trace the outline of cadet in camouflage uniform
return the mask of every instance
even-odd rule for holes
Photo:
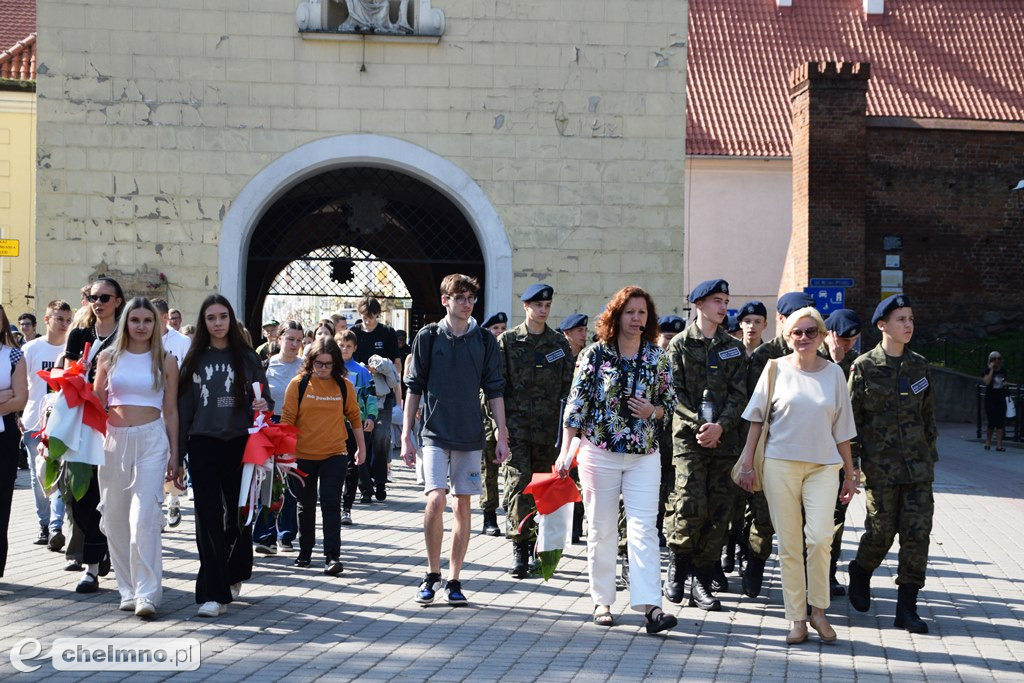
[[[565,337],[546,325],[554,289],[541,282],[528,288],[521,297],[527,319],[523,323],[506,332],[499,338],[505,381],[505,405],[511,456],[503,465],[504,481],[504,506],[507,518],[507,536],[513,543],[514,562],[510,572],[515,578],[526,578],[530,573],[530,561],[535,523],[532,517],[520,532],[521,523],[535,510],[533,496],[522,493],[535,473],[550,472],[558,454],[555,444],[560,426],[560,402],[568,395],[572,382],[575,361]]]
[[[711,590],[712,573],[725,540],[728,514],[739,491],[729,475],[739,452],[738,429],[746,402],[744,354],[740,343],[728,335],[722,326],[728,308],[728,283],[723,280],[709,280],[698,285],[688,297],[697,310],[697,319],[669,343],[669,351],[677,400],[673,419],[675,484],[666,509],[665,526],[670,553],[670,562],[664,588],[665,595],[671,602],[682,602],[686,577],[692,572],[690,603],[708,611],[720,610],[721,606]],[[701,416],[701,405],[706,391],[714,405],[710,421]]]
[[[860,354],[853,348],[861,332],[861,321],[856,312],[850,309],[839,309],[832,312],[825,322],[827,333],[820,354],[829,360],[838,364],[848,380],[853,362]],[[845,527],[845,519],[848,505],[841,503],[840,496],[845,475],[843,469],[839,470],[839,485],[834,516],[834,531],[831,551],[829,580],[831,596],[842,596],[846,594],[846,588],[836,579],[837,565],[841,553],[842,539]]]
[[[860,458],[866,494],[867,515],[856,558],[849,565],[849,601],[854,608],[863,612],[870,608],[870,578],[889,550],[898,533],[900,545],[897,576],[898,596],[894,625],[914,633],[928,633],[928,626],[917,615],[918,590],[924,586],[933,514],[932,485],[937,458],[934,401],[928,364],[924,358],[906,348],[913,335],[914,323],[911,302],[907,296],[900,294],[884,299],[875,310],[872,321],[882,333],[882,343],[853,361],[849,386],[855,419],[860,437]]]
[[[729,526],[726,544],[720,565],[722,573],[714,579],[720,586],[720,590],[729,590],[725,574],[736,570],[741,573],[746,544],[743,538],[747,508],[752,494],[741,491],[729,515]],[[762,344],[762,334],[767,324],[767,309],[761,301],[749,301],[741,307],[736,316],[742,335],[740,340],[747,358]],[[740,444],[745,443],[749,423],[742,421],[740,428]]]
[[[564,336],[570,347],[574,364],[580,353],[586,345],[589,317],[579,313],[573,313],[565,318],[557,329]],[[583,502],[574,503],[574,509],[571,536],[572,544],[578,544],[582,542],[583,523],[585,512]],[[578,467],[570,470],[570,475],[579,487]]]
[[[759,595],[762,586],[765,563],[771,555],[774,531],[767,502],[763,491],[752,493],[748,510],[748,555],[743,574],[743,593],[749,597],[755,598]],[[777,336],[759,347],[748,358],[746,382],[748,399],[752,394],[761,375],[769,360],[783,357],[792,352],[781,332],[784,322],[793,312],[808,306],[814,307],[814,298],[803,292],[789,292],[779,297],[777,304]]]
[[[495,461],[495,456],[497,444],[494,424],[485,395],[481,391],[481,406],[484,422],[485,443],[482,453],[482,460],[483,490],[480,499],[480,504],[484,519],[482,533],[491,536],[500,536],[501,532],[497,522],[497,511],[499,499],[498,480],[500,466]],[[483,325],[496,339],[506,330],[508,317],[504,312],[499,312],[487,319]]]

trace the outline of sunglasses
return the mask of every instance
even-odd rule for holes
[[[108,294],[94,295],[90,294],[85,297],[87,302],[92,303],[100,302],[103,303],[107,303],[113,299],[115,295]]]
[[[813,339],[817,338],[819,334],[819,329],[816,327],[804,329],[800,328],[794,328],[791,332],[791,336],[795,338],[801,338],[806,336],[807,339]]]

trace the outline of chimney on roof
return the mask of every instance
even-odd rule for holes
[[[776,0],[776,4],[779,15],[787,16],[791,14],[792,8],[793,0]]]
[[[863,5],[866,21],[868,25],[877,25],[883,23],[885,12],[885,0],[863,0]]]

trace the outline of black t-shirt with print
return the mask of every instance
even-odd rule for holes
[[[353,357],[360,363],[366,364],[371,356],[378,355],[393,361],[399,357],[397,338],[394,328],[379,322],[372,332],[365,331],[360,321],[351,327],[357,336],[357,348]]]

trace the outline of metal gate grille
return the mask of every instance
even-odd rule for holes
[[[437,288],[444,275],[460,271],[483,280],[484,269],[482,253],[474,232],[463,214],[447,197],[425,183],[395,171],[372,167],[346,167],[328,171],[300,182],[274,203],[259,221],[248,248],[245,318],[250,326],[258,321],[266,294],[356,296],[371,293],[380,298],[412,298],[411,318],[415,327],[442,315]],[[477,305],[478,316],[485,309],[482,299]]]

